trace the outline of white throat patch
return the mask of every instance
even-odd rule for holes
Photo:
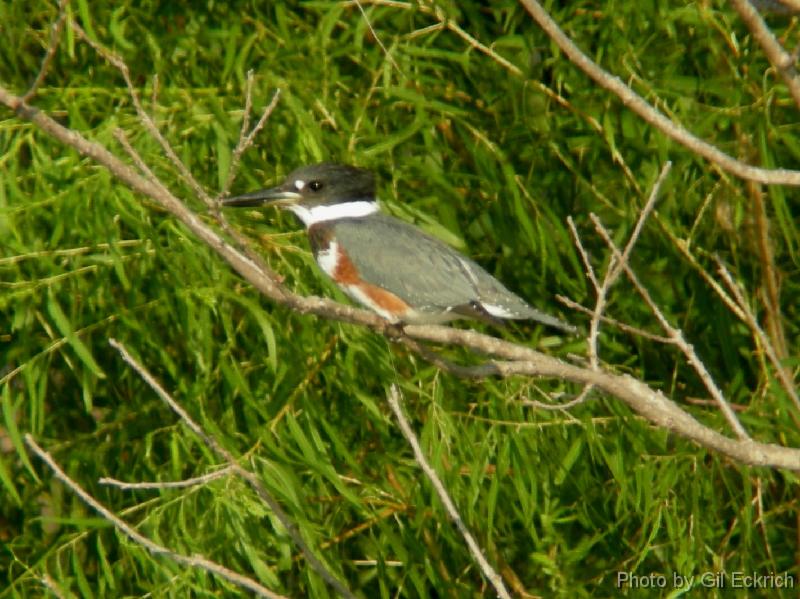
[[[306,227],[322,222],[344,218],[355,218],[367,216],[375,213],[379,211],[379,207],[376,201],[355,201],[329,205],[321,205],[309,207],[298,205],[288,205],[284,207],[298,216]]]

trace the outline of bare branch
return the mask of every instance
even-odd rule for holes
[[[752,166],[735,159],[707,142],[695,136],[685,128],[675,123],[656,109],[617,77],[606,72],[577,47],[572,41],[558,26],[537,0],[519,0],[534,19],[574,64],[601,86],[618,96],[626,106],[670,138],[725,170],[741,178],[760,182],[766,184],[800,185],[800,171],[784,169],[768,169]]]
[[[125,82],[136,111],[141,123],[152,137],[158,141],[170,161],[177,170],[182,179],[190,186],[197,196],[209,207],[214,206],[214,201],[197,181],[183,162],[179,158],[170,144],[162,134],[153,120],[143,107],[137,91],[130,76],[130,72],[125,62],[115,54],[90,38],[80,26],[74,20],[69,23],[81,39],[91,46],[95,51],[120,72]]]
[[[794,60],[791,55],[787,53],[772,33],[755,7],[747,0],[729,0],[732,5],[763,49],[768,59],[784,80],[794,100],[796,106],[800,109],[800,79],[795,68]]]
[[[280,279],[253,247],[250,241],[236,229],[232,227],[227,219],[220,209],[220,199],[226,196],[237,174],[242,155],[252,144],[256,136],[263,127],[276,107],[280,97],[280,89],[276,90],[272,99],[253,128],[249,131],[249,125],[252,108],[253,73],[251,69],[247,76],[247,84],[243,117],[239,139],[233,153],[225,183],[213,203],[209,207],[211,213],[223,230],[258,268],[264,274],[278,285]]]
[[[596,301],[590,322],[590,327],[587,339],[589,364],[592,369],[599,370],[599,361],[598,344],[599,330],[607,302],[608,293],[620,275],[623,267],[627,262],[634,246],[640,235],[646,220],[653,209],[661,187],[671,168],[671,162],[667,162],[662,169],[654,185],[619,261],[611,260],[601,283],[598,283],[595,273],[576,227],[572,218],[568,218],[568,224],[572,235],[585,266],[588,277],[596,292]],[[560,406],[553,406],[529,399],[530,404],[543,409],[564,409],[572,407],[581,403],[587,399],[592,390],[592,385],[587,385],[576,398]]]
[[[252,98],[253,72],[249,71],[247,80],[246,99],[242,124],[239,140],[234,150],[225,183],[218,195],[218,199],[226,196],[237,174],[241,158],[244,153],[252,144],[255,137],[264,126],[277,105],[281,93],[280,89],[276,90],[270,102],[264,110],[261,116],[252,130],[248,130],[252,103]]]
[[[446,489],[433,468],[427,460],[415,434],[404,414],[401,405],[401,397],[397,386],[393,384],[388,395],[388,402],[398,421],[399,427],[412,448],[416,461],[436,492],[448,515],[452,519],[467,545],[474,559],[485,576],[493,586],[498,596],[504,599],[512,599],[502,580],[502,579],[487,561],[481,549],[468,529]]]
[[[240,587],[248,590],[262,597],[266,597],[270,599],[288,599],[283,595],[277,594],[264,587],[257,582],[225,567],[200,556],[187,556],[176,553],[161,545],[157,544],[135,530],[100,503],[64,472],[51,456],[38,445],[32,435],[28,433],[25,437],[25,441],[28,446],[52,471],[56,477],[68,487],[85,503],[113,525],[120,532],[155,555],[163,555],[174,561],[192,568],[198,568],[216,575]]]
[[[562,363],[556,368],[551,368],[551,364],[520,361],[492,361],[493,366],[504,376],[522,375],[566,378],[576,381],[590,382],[606,392],[621,399],[647,420],[658,426],[695,441],[703,446],[728,456],[740,462],[752,465],[765,465],[764,459],[773,464],[777,458],[783,468],[798,470],[798,450],[770,444],[763,444],[750,439],[734,440],[702,425],[659,391],[653,390],[634,378],[626,375],[614,377],[613,382],[606,379],[606,373],[597,373],[594,377],[591,370],[572,366]]]
[[[618,278],[628,261],[633,248],[641,233],[643,226],[654,207],[662,184],[671,169],[671,162],[667,162],[663,167],[652,189],[648,199],[640,214],[629,240],[624,250],[618,260],[613,256],[602,282],[597,288],[597,299],[590,325],[589,342],[589,352],[590,364],[593,368],[597,368],[597,339],[599,331],[599,325],[607,300],[607,294]],[[577,240],[579,236],[572,223],[573,235]],[[593,283],[596,285],[597,281],[595,276]]]
[[[166,489],[183,488],[203,485],[214,480],[227,476],[233,471],[230,465],[223,468],[201,476],[178,481],[145,482],[131,483],[111,478],[105,477],[100,478],[98,482],[101,484],[112,486],[125,490],[160,489]]]
[[[477,353],[496,357],[503,361],[490,361],[484,366],[486,375],[510,376],[515,375],[559,377],[580,384],[592,383],[601,390],[623,401],[651,422],[679,435],[747,464],[800,470],[800,450],[750,441],[741,442],[730,439],[703,425],[659,392],[627,376],[575,366],[525,347],[472,331],[432,325],[409,325],[402,330],[405,336],[418,340],[459,346]],[[109,169],[114,176],[133,190],[148,197],[172,215],[229,263],[231,267],[265,296],[299,314],[313,314],[327,319],[362,325],[390,338],[397,337],[396,327],[372,313],[323,298],[299,296],[286,289],[248,257],[231,245],[170,193],[163,191],[113,155],[102,145],[88,140],[76,131],[65,128],[37,109],[21,103],[19,99],[0,85],[0,102],[15,111],[18,117],[32,122],[53,138],[75,149]]]
[[[354,595],[338,580],[315,554],[279,503],[254,474],[240,466],[237,460],[211,436],[207,434],[171,396],[150,373],[147,369],[131,356],[125,347],[114,339],[110,339],[109,344],[120,352],[122,357],[156,393],[211,450],[226,461],[230,469],[247,482],[260,498],[272,511],[287,531],[289,535],[302,552],[312,569],[324,580],[341,595],[350,599],[355,599]]]
[[[634,287],[651,310],[661,326],[682,352],[701,379],[709,393],[715,401],[737,436],[743,440],[749,440],[749,436],[739,421],[738,418],[705,366],[696,353],[693,346],[686,341],[681,330],[671,325],[667,319],[629,265],[623,258],[610,235],[595,214],[590,215],[598,232],[612,251]]]

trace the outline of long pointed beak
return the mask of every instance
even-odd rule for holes
[[[224,206],[241,207],[255,207],[262,206],[266,204],[272,204],[280,206],[290,205],[295,203],[303,197],[299,193],[287,189],[283,186],[279,186],[273,188],[265,189],[237,196],[226,198],[221,201]]]

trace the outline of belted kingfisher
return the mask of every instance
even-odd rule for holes
[[[440,323],[462,318],[472,318],[494,323],[506,319],[531,319],[574,335],[576,328],[530,306],[472,260],[408,223],[380,212],[375,192],[375,179],[370,171],[353,166],[325,162],[298,168],[289,174],[285,182],[275,187],[225,199],[222,203],[227,206],[252,207],[271,204],[293,212],[305,225],[315,259],[321,269],[349,296],[393,323],[416,324]]]

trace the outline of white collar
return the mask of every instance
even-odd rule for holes
[[[360,200],[358,201],[346,202],[330,205],[320,205],[308,207],[297,204],[289,205],[285,207],[299,217],[305,226],[309,227],[317,223],[345,218],[357,218],[366,216],[379,212],[379,207],[377,201],[370,201]]]

